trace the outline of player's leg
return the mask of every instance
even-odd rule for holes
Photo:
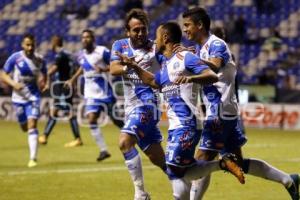
[[[97,157],[97,161],[101,161],[111,156],[108,151],[108,148],[104,139],[103,134],[101,130],[98,126],[98,124],[97,120],[99,116],[99,109],[94,112],[88,112],[87,116],[89,123],[90,128],[90,132],[100,150],[99,156]]]
[[[207,175],[207,176],[201,178],[201,179],[193,181],[192,184],[190,196],[190,200],[201,200],[203,197],[208,188],[210,183],[210,179],[211,175]],[[218,154],[218,152],[217,151],[213,151],[197,149],[196,153],[195,154],[195,158],[196,160],[200,160],[211,161],[215,159]]]
[[[44,129],[44,131],[42,135],[41,136],[40,135],[38,140],[40,144],[47,144],[48,140],[48,138],[50,135],[56,123],[56,119],[58,115],[58,108],[54,106],[50,111],[50,116],[49,114],[48,120]]]
[[[27,132],[28,131],[27,118],[25,106],[24,104],[14,103],[13,102],[13,106],[16,114],[17,119],[21,129],[23,132]]]
[[[165,154],[161,144],[160,142],[158,143],[154,143],[149,146],[144,152],[153,164],[159,167],[165,172],[166,170]]]
[[[113,102],[108,104],[107,105],[108,111],[107,113],[114,124],[121,129],[124,125],[124,121],[120,119],[119,120],[119,116],[117,116],[116,107],[115,108],[116,101]]]
[[[38,134],[37,124],[39,116],[39,102],[33,102],[27,105],[26,106],[26,113],[28,120],[28,140],[30,156],[30,160],[28,164],[28,167],[35,167],[37,164],[38,143]]]

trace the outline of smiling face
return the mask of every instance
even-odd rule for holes
[[[127,35],[130,39],[132,43],[135,48],[140,48],[144,46],[147,42],[148,38],[148,29],[146,25],[140,20],[135,18],[131,18],[128,24],[129,29],[127,29]]]
[[[32,39],[28,37],[25,37],[22,42],[22,47],[26,56],[30,57],[33,56],[35,48],[35,41]]]
[[[193,41],[197,41],[199,38],[201,33],[201,29],[202,25],[194,22],[192,20],[190,17],[185,17],[187,18],[183,18],[183,32],[184,32],[187,39]]]

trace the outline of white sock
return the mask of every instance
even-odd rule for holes
[[[104,139],[103,135],[101,131],[96,124],[92,124],[94,125],[90,125],[90,130],[91,134],[94,138],[98,147],[99,147],[100,151],[107,151],[107,146]]]
[[[187,170],[184,176],[184,179],[188,181],[196,180],[203,177],[208,175],[215,171],[216,171],[220,170],[219,161],[197,161],[197,165],[194,166],[188,169]]]
[[[173,192],[173,196],[175,199],[176,200],[190,200],[190,194],[191,182],[187,181],[182,178],[178,179],[171,180],[172,188]]]
[[[193,180],[190,195],[190,200],[200,200],[202,199],[204,195],[207,190],[210,183],[210,175],[209,175],[194,181]]]
[[[37,159],[38,143],[38,130],[36,129],[29,129],[28,132],[28,140],[30,155],[30,160],[35,160]]]
[[[249,174],[263,178],[277,182],[281,183],[282,184],[286,187],[288,188],[289,187],[293,184],[293,181],[289,175],[289,174],[286,173],[272,166],[264,161],[256,159],[251,158],[250,160],[249,158],[249,167],[248,174]]]
[[[144,186],[144,182],[142,168],[142,164],[138,151],[134,148],[133,148],[128,152],[124,153],[125,161],[125,163],[127,167],[131,177],[134,184],[135,190],[135,196],[139,196],[145,193]]]

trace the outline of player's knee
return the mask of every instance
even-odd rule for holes
[[[132,141],[131,140],[129,137],[120,137],[119,140],[119,149],[123,152],[127,152],[134,146],[134,142]]]
[[[214,160],[218,153],[217,152],[209,151],[203,151],[199,149],[198,149],[195,155],[195,159],[198,160],[204,160],[209,161]]]

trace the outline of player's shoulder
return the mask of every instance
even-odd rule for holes
[[[226,42],[222,39],[220,38],[215,35],[211,35],[209,39],[209,42],[210,46],[218,47],[222,47],[227,46]]]
[[[12,60],[16,60],[21,57],[22,57],[22,51],[18,51],[13,53],[9,56],[9,58],[7,59]]]
[[[128,38],[125,38],[121,39],[114,41],[113,46],[118,46],[122,48],[128,48],[129,46],[129,39]]]

